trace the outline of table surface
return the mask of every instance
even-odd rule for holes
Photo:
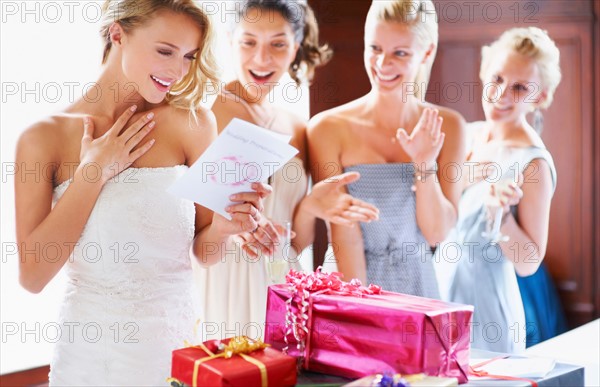
[[[585,386],[600,386],[600,319],[596,320],[529,348],[525,351],[525,355],[551,358],[564,363],[579,365],[585,367]]]
[[[540,383],[540,379],[532,379],[538,381],[540,387],[547,385],[552,386],[566,385],[571,386],[578,386],[583,385],[583,368],[578,365],[574,365],[557,362],[555,367]],[[333,387],[342,386],[353,380],[350,379],[321,374],[305,372],[298,376],[297,387]],[[468,383],[460,385],[465,387],[482,386],[488,386],[492,387],[507,386],[513,387],[530,386],[528,382],[520,381],[494,380],[486,379],[479,379],[477,380],[472,380]],[[499,354],[491,352],[472,349],[470,354],[474,358],[491,358],[499,356]],[[571,373],[568,384],[563,383],[561,384],[557,382],[559,376],[567,373]],[[598,384],[589,384],[586,382],[585,386],[598,386]]]

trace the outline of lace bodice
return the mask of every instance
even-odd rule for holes
[[[178,166],[166,168],[129,168],[104,185],[79,241],[64,268],[68,277],[68,284],[60,315],[61,324],[76,324],[82,328],[81,334],[61,338],[57,344],[51,366],[51,385],[162,385],[170,373],[170,355],[172,350],[183,345],[183,340],[192,338],[194,312],[191,300],[191,265],[189,250],[194,234],[195,211],[193,203],[173,196],[165,190],[187,167]],[[60,199],[71,183],[67,181],[54,188],[54,204]],[[99,334],[98,340],[82,329],[87,326]]]

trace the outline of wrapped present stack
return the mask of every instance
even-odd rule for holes
[[[421,374],[438,377],[455,378],[461,383],[467,382],[470,345],[470,323],[474,307],[384,291],[376,286],[363,287],[358,280],[343,282],[339,273],[323,273],[320,268],[315,273],[303,273],[292,270],[286,277],[286,284],[270,286],[268,290],[265,341],[274,347],[299,358],[305,370],[351,378],[359,378],[380,373]]]
[[[296,365],[296,359],[271,348],[262,342],[253,340],[246,337],[236,337],[223,340],[213,340],[205,342],[197,346],[193,346],[173,351],[172,362],[172,385],[197,387],[198,386],[252,386],[287,387],[295,385],[297,376]]]

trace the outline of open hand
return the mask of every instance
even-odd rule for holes
[[[348,172],[324,180],[314,185],[312,191],[304,200],[302,204],[304,209],[315,216],[331,223],[341,225],[352,227],[356,221],[365,222],[370,222],[379,218],[379,210],[373,205],[359,199],[355,198],[346,192],[345,186],[358,180],[361,175],[357,172]]]
[[[438,109],[425,108],[417,124],[409,136],[405,129],[401,128],[397,130],[396,137],[401,146],[414,163],[420,168],[429,169],[435,162],[440,152],[444,141],[445,135],[441,130],[443,118],[438,116]]]
[[[133,150],[156,125],[152,119],[155,113],[149,113],[143,116],[128,127],[124,129],[136,110],[134,106],[124,112],[107,132],[94,140],[94,121],[89,117],[84,117],[84,132],[81,143],[80,162],[84,167],[92,166],[99,169],[101,173],[100,179],[104,183],[120,173],[127,168],[153,146],[154,140],[148,141],[137,149]]]

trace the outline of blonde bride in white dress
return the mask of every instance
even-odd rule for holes
[[[290,268],[300,269],[296,255],[313,242],[316,217],[351,227],[358,221],[369,221],[377,219],[378,211],[374,206],[353,198],[345,192],[345,185],[358,179],[358,172],[340,175],[314,186],[308,196],[308,163],[306,137],[306,121],[287,111],[273,106],[268,95],[272,87],[287,71],[298,85],[305,78],[311,79],[315,68],[329,61],[331,53],[327,47],[319,45],[317,24],[313,12],[304,1],[282,0],[267,2],[256,0],[241,1],[237,22],[231,30],[231,42],[236,79],[226,85],[213,107],[219,130],[223,130],[233,118],[239,118],[277,132],[292,136],[290,144],[299,150],[299,154],[279,170],[270,181],[274,193],[265,200],[265,216],[280,227],[289,222],[295,235],[290,249],[283,238],[269,239],[266,225],[262,224],[256,232],[242,234],[221,262],[208,268],[197,268],[196,283],[200,286],[202,331],[207,339],[220,338],[242,334],[252,337],[262,337],[264,333],[267,288],[271,283],[283,281],[282,276],[269,276],[268,264],[275,257],[283,258],[285,269],[279,269],[283,274]],[[255,251],[248,246],[257,240],[266,245],[272,244],[271,251]]]
[[[85,96],[63,111],[27,129],[18,142],[16,161],[21,174],[15,177],[17,230],[20,256],[20,281],[23,287],[34,293],[40,292],[62,268],[67,272],[68,284],[58,323],[63,329],[51,360],[50,386],[164,385],[170,374],[171,351],[183,345],[193,332],[195,315],[192,309],[192,273],[190,257],[208,266],[219,260],[228,241],[235,234],[256,229],[261,218],[262,199],[271,191],[268,186],[256,183],[254,192],[240,193],[230,211],[233,220],[228,220],[188,201],[173,197],[165,189],[194,162],[217,135],[214,115],[199,106],[206,85],[216,80],[210,43],[211,26],[207,17],[193,1],[122,0],[106,2],[102,34],[105,46],[102,73],[96,83],[98,94]],[[52,168],[52,180],[26,173],[36,165]],[[201,255],[206,244],[219,247],[210,255]]]

